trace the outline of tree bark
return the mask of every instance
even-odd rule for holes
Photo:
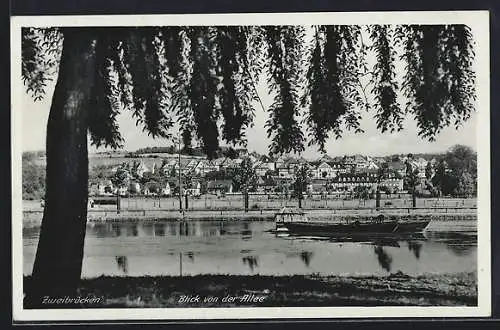
[[[377,186],[376,195],[376,211],[379,211],[380,209],[380,205],[381,195],[380,191]]]
[[[121,198],[120,193],[118,188],[116,201],[117,205],[117,214],[120,214],[121,208]]]
[[[243,190],[244,206],[244,212],[247,213],[248,211],[249,205],[248,190],[246,188]]]
[[[298,206],[300,210],[302,207],[302,196],[303,198],[302,194],[302,190],[299,191],[298,202]]]
[[[88,183],[87,111],[95,74],[95,40],[89,32],[76,28],[64,29],[64,39],[58,78],[52,100],[47,127],[46,154],[47,159],[45,204],[40,234],[31,280],[26,290],[26,305],[35,307],[40,306],[44,296],[59,297],[75,294],[81,274],[87,215]]]

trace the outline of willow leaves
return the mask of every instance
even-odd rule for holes
[[[270,115],[265,125],[270,142],[270,154],[301,153],[307,144],[325,150],[330,137],[341,138],[347,131],[362,132],[361,121],[363,116],[372,115],[380,132],[400,131],[408,114],[416,119],[419,136],[432,141],[445,126],[459,126],[470,117],[475,105],[475,84],[473,38],[468,27],[462,25],[332,26],[230,26],[85,28],[95,39],[96,74],[88,109],[88,126],[92,143],[117,148],[124,142],[119,130],[117,117],[123,110],[131,111],[138,125],[154,137],[171,138],[177,126],[181,132],[185,148],[191,147],[193,139],[199,142],[207,155],[214,156],[221,142],[246,145],[246,128],[252,125],[256,107],[265,107],[260,99],[268,94],[272,100],[266,111]],[[66,28],[26,29],[22,30],[22,78],[28,92],[37,100],[43,97],[48,82],[57,72]]]

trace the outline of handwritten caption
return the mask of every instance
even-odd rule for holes
[[[208,303],[260,303],[264,302],[267,297],[263,295],[247,294],[243,294],[245,295],[237,296],[228,295],[224,296],[211,296],[189,295],[183,295],[179,297],[178,302],[180,304],[188,304],[201,303],[199,304]]]

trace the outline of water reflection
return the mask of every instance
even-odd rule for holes
[[[165,236],[165,224],[161,223],[157,223],[153,225],[154,232],[154,236]]]
[[[393,247],[400,248],[400,244],[395,238],[389,237],[381,237],[383,238],[378,238],[371,240],[371,244],[378,246],[385,247]]]
[[[138,236],[138,227],[135,223],[135,225],[130,225],[132,226],[127,227],[127,236],[131,236],[135,237]]]
[[[128,260],[126,256],[116,256],[115,259],[117,263],[118,269],[122,271],[124,274],[128,274]]]
[[[117,237],[121,236],[121,230],[122,226],[118,224],[113,224],[112,223],[111,228],[112,237]]]
[[[477,245],[477,233],[459,232],[430,232],[426,234],[426,239],[439,242],[445,242],[447,249],[457,256],[465,256],[470,254],[474,250]]]
[[[447,248],[454,254],[457,256],[464,256],[469,255],[472,251],[473,246],[464,244],[460,242],[456,242],[458,243],[451,243],[447,244]]]
[[[251,239],[253,235],[253,231],[250,222],[246,221],[242,222],[228,223],[221,221],[170,221],[168,222],[144,222],[139,224],[135,223],[94,224],[89,230],[92,232],[93,236],[101,238],[108,237],[121,237],[125,236],[132,237],[157,237],[170,236],[193,237],[208,237],[219,236],[236,235],[240,236],[244,239]]]
[[[389,236],[357,235],[318,238],[312,237],[276,237],[272,231],[275,223],[262,221],[135,221],[119,223],[92,223],[87,229],[82,276],[118,275],[139,276],[147,275],[244,274],[252,273],[269,275],[358,273],[363,274],[383,274],[396,270],[406,273],[473,271],[477,269],[477,235],[469,233],[458,233],[428,232],[424,235]],[[27,275],[31,272],[36,252],[39,229],[25,229],[23,233],[24,270]]]
[[[258,267],[258,257],[254,256],[246,256],[242,258],[243,264],[247,265],[253,273],[254,269],[254,268]]]
[[[170,221],[164,222],[120,223],[95,224],[91,229],[93,236],[101,238],[110,237],[163,237],[167,236],[190,237],[205,237],[238,236],[243,240],[252,240],[254,233],[252,227],[253,223],[249,221],[234,222],[214,221]],[[457,256],[465,256],[471,253],[477,245],[477,237],[474,233],[450,232],[427,232],[423,234],[394,235],[389,237],[365,235],[335,236],[325,239],[331,242],[341,243],[346,242],[369,244],[378,246],[377,255],[381,254],[380,247],[400,247],[400,242],[405,242],[408,249],[416,259],[420,259],[423,242],[430,240],[444,243],[447,249]],[[22,232],[26,236],[38,236],[34,230],[26,230]],[[301,257],[307,267],[311,256],[305,255]],[[294,236],[295,239],[302,239],[315,240],[315,237],[308,237]],[[325,240],[324,236],[321,241]]]
[[[304,263],[306,267],[309,267],[313,254],[313,252],[305,251],[303,251],[300,253],[300,257],[301,259]]]
[[[408,241],[408,247],[409,251],[412,251],[414,255],[417,260],[420,259],[420,253],[423,245],[421,242],[413,241]]]
[[[386,252],[382,246],[375,246],[374,249],[375,254],[376,254],[379,265],[388,272],[390,272],[391,271],[392,257]]]
[[[252,232],[250,228],[250,223],[248,222],[243,222],[243,229],[241,230],[241,234],[244,240],[245,239],[250,239],[252,236]]]

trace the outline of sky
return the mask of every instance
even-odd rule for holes
[[[470,119],[466,122],[458,130],[453,127],[445,128],[437,137],[435,141],[431,142],[424,140],[418,136],[415,120],[410,116],[405,119],[403,131],[393,133],[380,133],[377,129],[373,113],[364,112],[360,127],[366,132],[358,134],[346,132],[342,138],[338,140],[330,138],[326,144],[326,151],[331,156],[337,156],[357,154],[376,156],[410,153],[442,153],[457,143],[469,146],[476,150],[476,129],[478,121],[478,113],[473,113]],[[47,95],[42,101],[34,102],[29,95],[24,94],[22,104],[23,127],[22,142],[23,151],[45,150],[46,128],[55,81],[47,86]],[[166,146],[172,144],[164,139],[153,139],[136,126],[130,112],[122,111],[118,118],[120,131],[125,140],[124,145],[124,150],[130,151],[149,146]],[[268,154],[270,140],[267,136],[265,124],[269,117],[267,113],[258,102],[255,102],[255,109],[254,126],[247,129],[248,151],[256,151],[261,154]],[[261,78],[256,90],[266,110],[272,104],[273,96],[269,94],[263,81],[267,80]],[[314,158],[322,155],[315,146],[306,148],[302,156],[309,158]],[[396,63],[397,79],[401,79],[401,75],[403,71],[402,63]],[[89,151],[93,152],[106,150],[101,148],[97,150],[89,145]],[[405,100],[399,99],[400,104],[405,104]]]

